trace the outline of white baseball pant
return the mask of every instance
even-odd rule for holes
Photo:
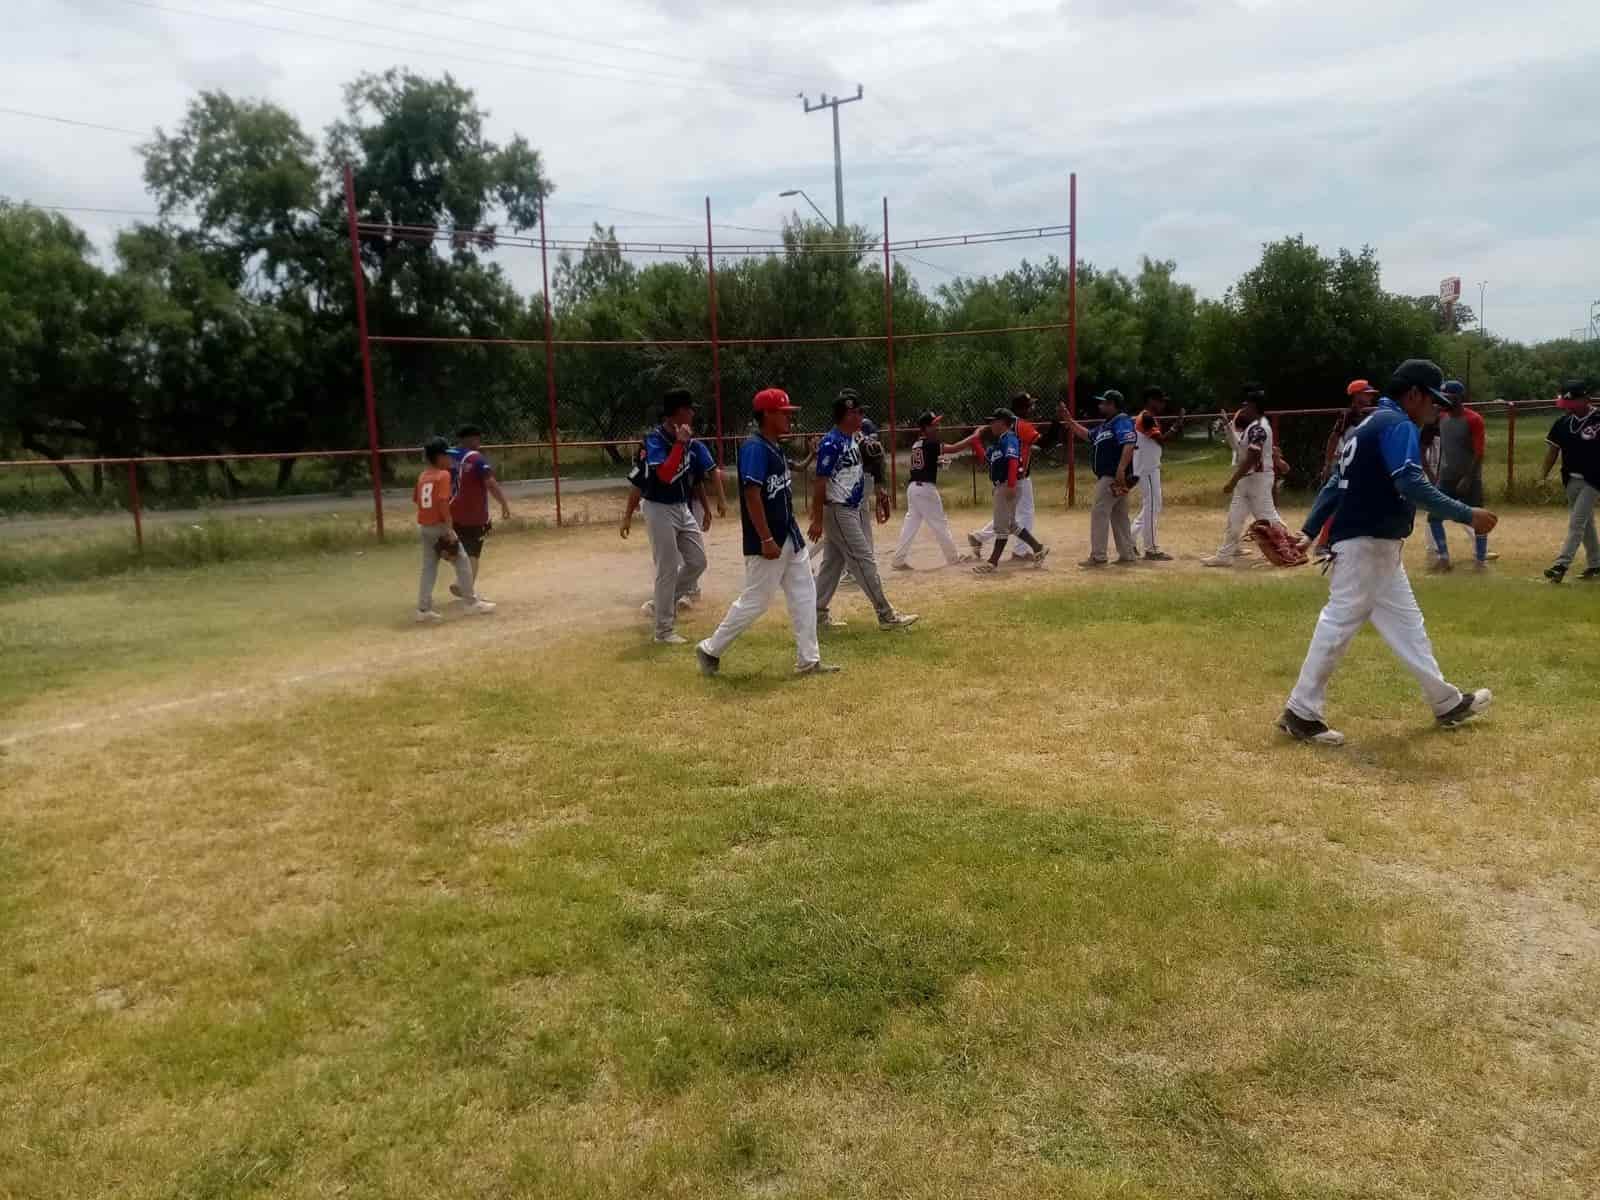
[[[911,482],[907,490],[907,512],[892,560],[897,566],[906,564],[912,544],[921,527],[926,524],[933,533],[948,563],[955,564],[959,558],[959,552],[951,532],[939,489],[933,483]]]
[[[1157,521],[1163,507],[1161,476],[1159,467],[1140,472],[1140,483],[1142,498],[1141,510],[1131,526],[1135,541],[1142,541],[1146,550],[1154,551],[1159,549],[1157,533]]]
[[[1266,520],[1276,523],[1282,523],[1273,498],[1274,476],[1268,472],[1259,472],[1246,475],[1238,481],[1231,496],[1225,540],[1217,551],[1217,558],[1230,558],[1239,556],[1241,542],[1249,525],[1256,520]]]
[[[1436,716],[1447,713],[1462,701],[1462,692],[1442,677],[1404,566],[1402,540],[1361,537],[1340,541],[1333,548],[1329,598],[1320,615],[1298,679],[1286,706],[1304,720],[1323,721],[1328,682],[1358,632],[1368,621],[1417,681]]]
[[[1030,476],[1019,479],[1017,487],[1017,505],[1013,529],[1023,529],[1033,532],[1035,516],[1033,482]],[[1012,544],[1012,558],[1031,558],[1033,551],[1020,539],[1013,539]],[[995,537],[995,526],[992,520],[972,535],[985,545]]]
[[[715,631],[698,646],[709,655],[720,659],[736,639],[765,613],[780,587],[784,593],[797,647],[797,666],[804,667],[820,661],[820,649],[818,640],[815,581],[810,568],[808,551],[804,546],[796,551],[792,540],[785,539],[780,557],[771,560],[758,556],[745,556],[745,586]]]

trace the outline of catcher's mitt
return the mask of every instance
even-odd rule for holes
[[[1264,520],[1256,520],[1247,531],[1265,558],[1275,566],[1291,567],[1307,564],[1309,557],[1292,533],[1284,525]]]
[[[460,541],[455,537],[451,535],[440,538],[436,543],[435,548],[436,555],[441,559],[452,562],[456,561],[460,551]]]

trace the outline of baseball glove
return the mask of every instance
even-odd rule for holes
[[[460,552],[460,542],[453,534],[439,538],[435,546],[436,555],[441,559],[451,562],[455,562]]]
[[[1293,534],[1284,525],[1264,520],[1257,520],[1250,527],[1248,533],[1264,557],[1275,566],[1288,567],[1303,565],[1309,561],[1309,557]]]

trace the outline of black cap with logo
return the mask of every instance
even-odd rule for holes
[[[1449,407],[1455,403],[1442,391],[1445,380],[1441,368],[1430,360],[1417,358],[1405,360],[1395,370],[1392,377],[1392,383],[1419,388],[1428,392],[1439,402]]]

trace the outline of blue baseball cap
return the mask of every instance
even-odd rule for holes
[[[877,430],[873,422],[869,419],[864,418],[861,424],[861,432],[865,435],[870,437],[876,434]]]
[[[1467,393],[1466,385],[1460,380],[1451,379],[1444,382],[1440,389],[1442,397],[1441,403],[1453,409],[1458,408],[1464,403]]]

